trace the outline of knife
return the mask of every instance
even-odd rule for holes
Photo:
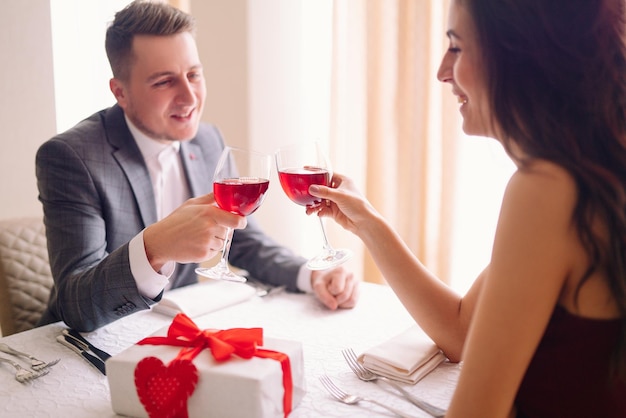
[[[106,375],[105,363],[101,359],[96,356],[89,353],[85,349],[78,340],[74,339],[69,335],[57,335],[57,341],[67,347],[71,349],[80,355],[93,366],[99,370],[103,375]]]
[[[72,329],[64,329],[62,334],[68,335],[78,340],[84,344],[87,348],[99,357],[103,361],[105,361],[112,356],[104,351],[98,348],[93,345],[78,332]]]

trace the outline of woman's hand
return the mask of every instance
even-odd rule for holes
[[[336,172],[333,176],[330,187],[315,185],[310,186],[309,191],[310,194],[323,199],[320,204],[313,206],[307,206],[306,213],[310,215],[316,213],[320,216],[325,216],[333,218],[337,223],[347,230],[356,234],[364,223],[369,219],[379,216],[373,207],[360,193],[351,179]]]

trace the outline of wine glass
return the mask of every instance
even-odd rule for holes
[[[262,203],[268,190],[271,166],[271,155],[240,148],[226,146],[223,151],[217,164],[213,179],[213,191],[216,203],[222,209],[239,215],[248,216],[257,210]],[[213,279],[217,279],[241,282],[245,282],[246,278],[231,271],[228,265],[228,257],[231,241],[231,228],[228,227],[219,263],[210,268],[199,267],[194,271],[199,275]]]
[[[332,176],[332,169],[328,158],[317,141],[290,145],[279,148],[275,155],[276,165],[281,186],[289,199],[300,205],[305,206],[322,203],[320,199],[309,194],[308,189],[312,184],[329,186]],[[307,267],[312,270],[325,270],[339,265],[345,262],[353,255],[349,249],[335,249],[329,244],[322,217],[318,217],[320,223],[323,239],[323,248],[321,252],[307,262]]]

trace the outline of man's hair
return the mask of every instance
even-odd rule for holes
[[[195,21],[192,16],[172,6],[163,3],[144,0],[135,0],[116,14],[114,20],[107,29],[105,43],[106,52],[114,77],[124,81],[128,80],[133,59],[132,46],[135,35],[144,35],[167,36],[185,32],[189,32],[195,35]]]

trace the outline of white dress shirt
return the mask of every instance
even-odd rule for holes
[[[146,163],[150,175],[154,193],[158,219],[161,220],[186,201],[191,195],[182,165],[180,154],[180,142],[176,141],[164,143],[155,140],[147,136],[142,132],[126,117],[126,121],[131,132]],[[159,295],[163,289],[168,287],[170,278],[175,269],[176,264],[173,260],[165,264],[159,272],[155,272],[147,258],[143,237],[143,230],[129,242],[129,249],[130,267],[140,293],[145,297],[153,299]]]

